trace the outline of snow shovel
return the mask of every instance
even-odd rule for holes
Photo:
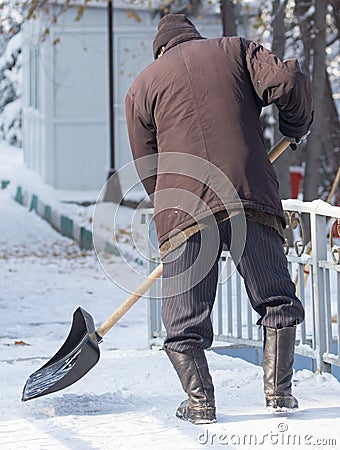
[[[77,308],[73,315],[73,320],[69,334],[65,342],[55,355],[42,367],[30,375],[24,387],[22,397],[22,402],[58,391],[67,387],[74,383],[84,376],[99,361],[100,355],[99,345],[102,341],[103,337],[120,319],[144,294],[162,274],[162,264],[159,264],[154,270],[128,298],[101,324],[96,331],[94,321],[91,315],[81,307]],[[271,150],[269,157],[272,163],[288,146],[291,143],[284,138]]]
[[[120,319],[144,294],[162,274],[162,264],[159,264],[155,269],[123,303],[96,330],[92,316],[82,308],[78,307],[74,313],[70,332],[65,342],[55,355],[42,367],[31,375],[28,379],[25,385],[22,396],[22,401],[28,400],[52,393],[65,388],[74,383],[84,376],[98,361],[100,356],[99,344],[104,336]]]

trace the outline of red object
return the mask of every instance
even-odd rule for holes
[[[334,224],[333,222],[333,237],[338,238],[340,238],[340,233],[339,235],[337,223],[336,221]]]
[[[304,177],[304,171],[303,167],[290,167],[290,172],[291,192],[291,198],[296,199],[298,198],[298,195],[300,191],[300,186],[302,181]]]

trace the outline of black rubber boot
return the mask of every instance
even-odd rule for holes
[[[277,412],[293,410],[298,408],[298,401],[292,394],[292,382],[295,342],[296,330],[295,326],[279,329],[274,329],[265,327],[264,340],[264,346],[263,361],[262,365],[264,373],[264,388],[266,403],[266,407],[272,411]]]
[[[195,424],[206,424],[216,422],[216,415],[214,395],[214,389],[206,358],[204,351],[199,349],[184,353],[175,352],[169,349],[165,349],[168,356],[177,373],[182,385],[183,389],[188,396],[188,399],[181,403],[176,412],[176,416],[184,420],[190,421]]]

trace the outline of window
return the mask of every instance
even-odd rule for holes
[[[36,45],[30,46],[29,53],[29,106],[39,111],[40,106],[39,83],[39,47]]]

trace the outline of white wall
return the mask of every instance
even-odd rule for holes
[[[74,21],[75,10],[70,10],[60,16],[57,26],[51,28],[49,38],[45,43],[38,43],[38,30],[42,28],[41,22],[29,22],[26,27],[24,55],[26,61],[25,70],[24,145],[25,161],[28,167],[41,174],[45,182],[59,189],[76,190],[99,190],[105,182],[109,166],[108,83],[107,16],[106,8],[95,7],[87,10],[79,23]],[[116,170],[131,161],[125,118],[125,96],[134,79],[142,69],[153,61],[152,42],[157,29],[158,17],[153,18],[148,9],[138,10],[139,22],[128,16],[126,8],[116,8],[114,12],[114,36],[115,136]],[[30,56],[34,47],[39,47],[38,109],[30,104],[29,93],[35,80],[30,79]],[[208,37],[221,35],[221,24],[217,19],[204,19],[194,21],[201,33]],[[51,44],[56,38],[61,40],[56,46]]]

